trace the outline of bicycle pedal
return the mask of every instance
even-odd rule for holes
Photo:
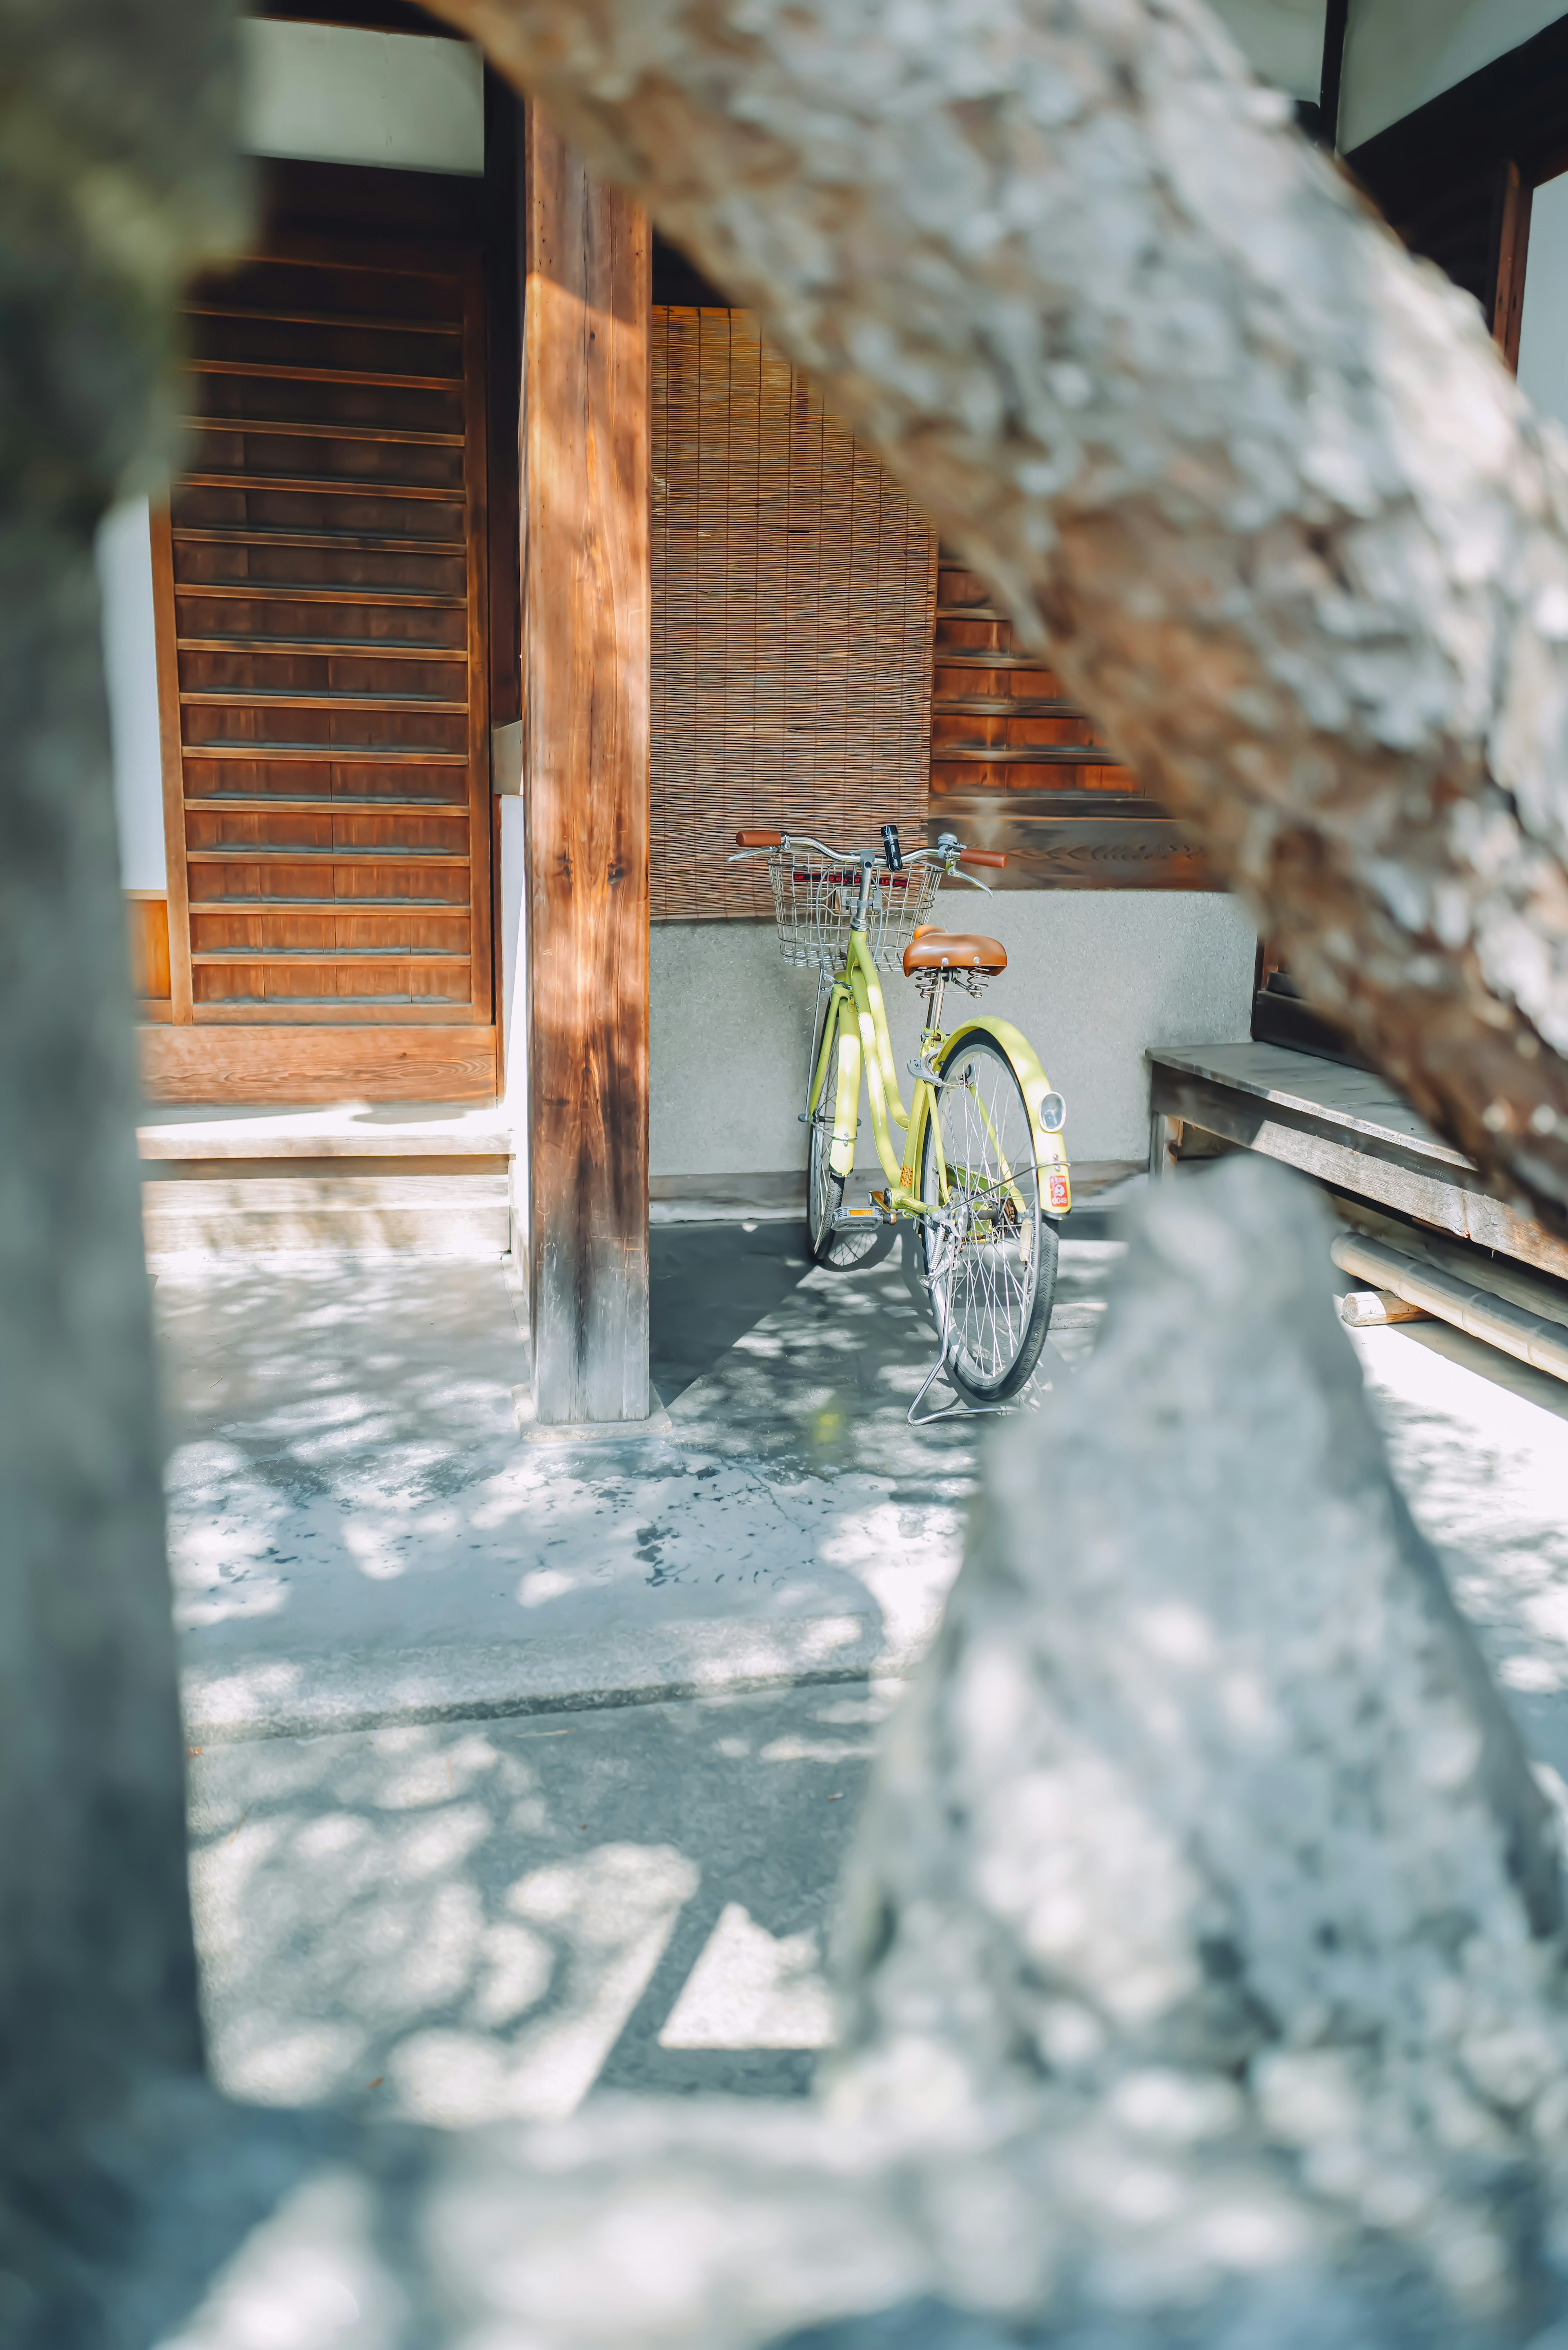
[[[875,1226],[878,1220],[877,1209],[871,1205],[860,1207],[841,1208],[834,1217],[834,1230],[841,1230]]]

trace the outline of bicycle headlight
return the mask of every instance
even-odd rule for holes
[[[1065,1105],[1063,1096],[1053,1090],[1046,1093],[1039,1102],[1038,1118],[1041,1128],[1047,1133],[1056,1133],[1062,1130],[1065,1118]]]

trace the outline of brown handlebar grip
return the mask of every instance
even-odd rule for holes
[[[738,831],[734,836],[736,846],[741,848],[771,847],[782,846],[783,836],[779,831],[745,829]]]
[[[1000,868],[1006,867],[1009,858],[1005,853],[966,848],[961,851],[958,861],[961,863]]]

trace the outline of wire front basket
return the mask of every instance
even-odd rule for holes
[[[845,967],[851,922],[858,899],[861,875],[856,867],[829,859],[815,851],[794,848],[787,843],[767,859],[781,951],[786,962],[834,976]],[[928,920],[944,876],[940,865],[919,864],[891,873],[880,868],[873,873],[867,910],[867,943],[876,963],[888,970],[898,963],[916,927]]]

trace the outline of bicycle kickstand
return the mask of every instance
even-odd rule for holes
[[[947,1369],[951,1350],[950,1344],[945,1344],[936,1362],[922,1382],[908,1410],[906,1422],[915,1429],[960,1416],[1012,1416],[1018,1408],[1012,1404],[977,1405],[960,1396],[950,1405],[917,1416],[919,1406],[938,1377]]]
[[[1011,1404],[976,1405],[957,1394],[952,1404],[917,1416],[920,1405],[938,1377],[946,1370],[954,1347],[950,1328],[938,1358],[921,1384],[907,1412],[907,1423],[915,1429],[959,1416],[1012,1416],[1018,1408]],[[940,1271],[919,1276],[923,1287],[932,1294]],[[951,1244],[943,1218],[940,1227],[949,1250]]]

